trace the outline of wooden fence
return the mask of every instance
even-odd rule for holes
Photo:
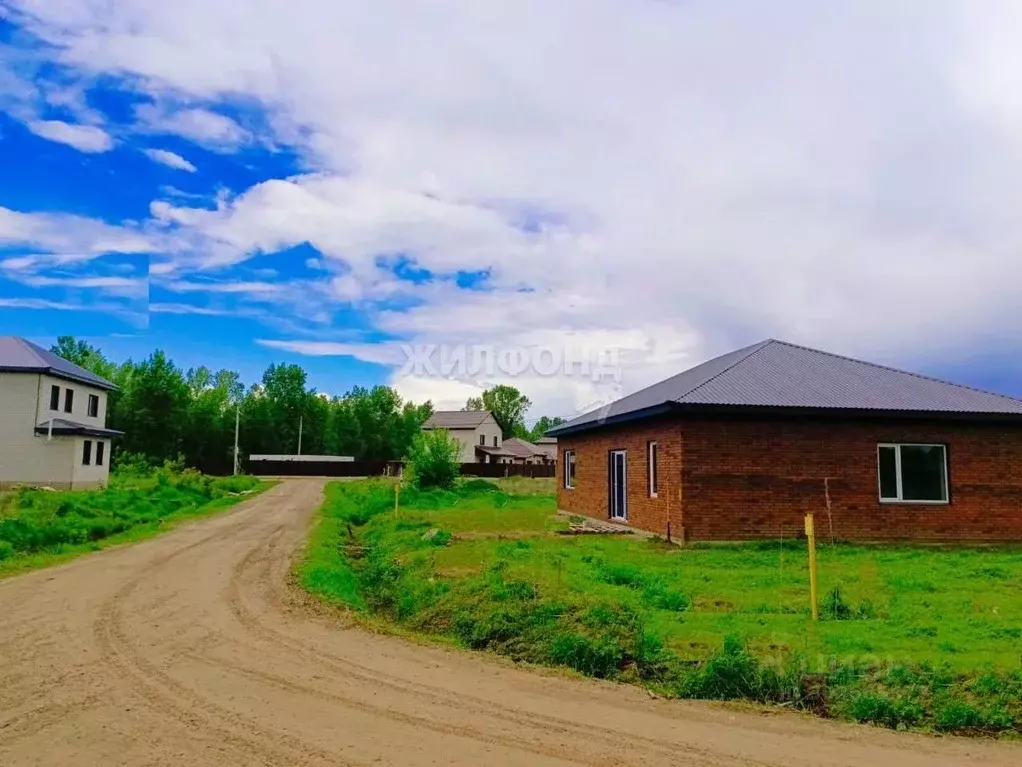
[[[247,461],[244,468],[249,473],[259,476],[300,476],[355,477],[397,476],[403,471],[403,462],[371,461],[333,462],[299,461]],[[556,476],[556,465],[531,465],[466,463],[461,465],[461,475],[488,478],[518,477],[545,478]]]

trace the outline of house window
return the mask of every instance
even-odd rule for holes
[[[69,413],[73,413],[73,407],[74,391],[68,387],[65,392],[64,412]]]
[[[479,438],[479,445],[481,446],[485,446],[485,435],[480,435]]]
[[[59,411],[60,395],[60,386],[52,385],[50,393],[50,410],[55,411]]]
[[[98,467],[103,465],[105,448],[105,443],[101,441],[96,441],[96,458],[95,463]]]
[[[656,498],[658,494],[658,447],[656,441],[649,441],[647,445],[648,479],[648,488],[650,497]]]
[[[497,436],[493,436],[493,447],[497,447],[498,445],[498,438]]]
[[[575,485],[576,461],[575,451],[571,450],[564,451],[564,489],[574,489]]]
[[[88,408],[87,412],[88,416],[94,418],[98,417],[99,405],[99,399],[98,395],[91,395],[90,393],[88,401]]]
[[[83,446],[82,465],[91,465],[92,451],[92,440],[84,440]]]
[[[937,444],[879,444],[878,449],[878,478],[880,502],[901,503],[949,503],[949,497],[946,446]]]

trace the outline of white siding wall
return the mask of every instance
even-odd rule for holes
[[[98,428],[106,428],[107,392],[101,389],[44,375],[30,377],[39,380],[38,410],[36,423],[41,424],[49,421],[50,417],[63,418]],[[97,417],[88,417],[88,405],[89,395],[96,395],[100,399]],[[51,386],[60,387],[60,396],[58,410],[50,410]],[[65,412],[66,393],[69,388],[74,391],[72,413]]]
[[[109,473],[110,441],[86,437],[64,438],[73,444],[73,456],[72,460],[73,472],[74,488],[84,488],[107,484]],[[87,441],[91,442],[91,448],[90,465],[83,465],[84,443]],[[96,465],[97,451],[97,443],[104,443],[103,465]]]
[[[59,487],[68,487],[73,480],[73,468],[72,458],[73,440],[69,438],[56,438],[48,442],[45,436],[36,436],[35,431],[40,385],[40,375],[24,373],[0,373],[0,484],[20,483],[53,485]]]
[[[502,431],[491,415],[478,427],[473,430],[469,429],[456,429],[447,431],[451,437],[461,445],[461,463],[474,463],[479,461],[475,451],[476,447],[480,445],[480,436],[484,437],[486,447],[502,446]]]
[[[475,432],[465,429],[451,430],[448,432],[451,437],[461,445],[461,453],[460,462],[465,463],[476,462],[474,447],[478,439],[475,435]],[[472,442],[475,438],[475,443]]]

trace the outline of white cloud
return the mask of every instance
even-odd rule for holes
[[[180,170],[192,173],[197,171],[196,166],[176,153],[160,149],[144,149],[144,153],[155,162],[165,165],[173,169]]]
[[[31,120],[26,124],[30,131],[35,134],[51,141],[68,145],[80,151],[88,153],[103,153],[113,148],[114,143],[112,138],[104,129],[91,125],[80,125],[72,124],[58,120]]]
[[[113,225],[97,219],[58,213],[36,212],[21,212],[0,206],[0,245],[7,246],[29,245],[52,252],[20,258],[18,262],[23,268],[31,257],[34,263],[44,261],[62,263],[87,261],[103,253],[131,253],[172,252],[178,247],[173,238],[163,234],[150,232],[134,224]]]
[[[174,293],[209,293],[242,294],[272,294],[279,293],[285,290],[285,286],[277,283],[254,281],[226,282],[196,282],[180,280],[169,280],[158,283],[163,288]]]
[[[61,311],[85,311],[90,308],[79,303],[70,302],[54,301],[44,299],[28,298],[4,298],[0,297],[0,307],[6,308]]]
[[[250,134],[230,118],[218,113],[203,108],[169,109],[153,104],[142,104],[134,110],[140,129],[152,133],[177,135],[214,150],[227,153],[235,151],[251,139]]]
[[[189,304],[173,303],[151,303],[149,306],[149,312],[156,314],[187,315],[212,316],[235,316],[236,312],[233,310],[197,306]]]
[[[194,285],[193,270],[227,269],[242,260],[308,242],[323,254],[323,275],[275,294],[320,319],[345,302],[366,305],[406,295],[413,300],[370,315],[375,329],[415,342],[564,343],[618,344],[627,360],[626,389],[736,345],[774,336],[905,365],[957,356],[1022,323],[1019,301],[1022,177],[1013,170],[1022,158],[1022,57],[1011,33],[1022,19],[1018,3],[952,0],[919,10],[870,0],[836,8],[800,0],[760,4],[575,0],[424,6],[393,0],[374,3],[188,0],[168,4],[20,1],[34,16],[31,29],[59,48],[61,61],[89,74],[127,75],[154,100],[136,114],[142,130],[177,134],[220,151],[291,143],[300,150],[307,172],[222,196],[215,210],[159,200],[152,208],[152,228],[184,242],[161,252],[150,270]],[[400,255],[435,275],[488,270],[487,290],[465,291],[442,279],[419,285],[400,283],[378,261]],[[603,396],[578,380],[530,382],[554,405]],[[254,133],[224,115],[241,105],[265,117],[266,131]]]

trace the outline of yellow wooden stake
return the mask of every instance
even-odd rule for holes
[[[817,573],[816,546],[814,518],[812,513],[808,513],[805,518],[805,530],[808,541],[809,564],[810,574],[810,592],[813,621],[818,621]]]

